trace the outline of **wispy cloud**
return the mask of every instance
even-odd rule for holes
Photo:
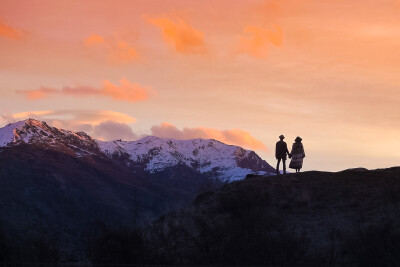
[[[126,114],[114,111],[102,110],[43,110],[39,111],[31,111],[16,113],[12,114],[12,118],[16,120],[22,120],[28,118],[32,118],[44,120],[54,119],[60,121],[67,121],[80,124],[89,124],[93,125],[108,121],[114,121],[122,123],[135,123],[136,119]]]
[[[10,26],[0,20],[0,36],[2,36],[11,39],[17,40],[22,39],[24,34],[22,30],[17,29]]]
[[[21,90],[17,91],[18,94],[22,94],[26,96],[28,100],[36,100],[45,98],[54,95],[63,95],[80,97],[83,96],[105,96],[110,97],[115,100],[122,101],[134,102],[147,100],[151,96],[155,95],[155,92],[149,87],[145,87],[135,83],[131,83],[131,82],[125,79],[121,79],[119,85],[114,84],[107,80],[103,81],[103,84],[101,88],[96,88],[88,86],[78,86],[72,87],[66,86],[60,89],[52,88],[42,87],[38,89],[30,90]]]
[[[118,41],[109,49],[109,53],[108,58],[110,63],[127,63],[138,60],[139,58],[138,54],[135,48],[128,43],[124,41]]]
[[[92,47],[96,45],[100,45],[105,44],[105,40],[102,36],[95,34],[93,34],[91,35],[85,39],[85,46],[88,47]]]
[[[102,90],[101,90],[103,95],[109,96],[116,100],[127,101],[131,102],[142,101],[147,100],[150,96],[156,93],[149,88],[151,87],[144,87],[138,84],[132,83],[125,79],[121,79],[120,85],[116,85],[108,81],[104,81],[104,86]]]
[[[190,128],[184,128],[181,130],[175,126],[169,123],[164,122],[160,125],[154,126],[151,129],[151,134],[160,137],[168,138],[187,139],[199,138],[208,139],[215,139],[225,143],[230,144],[241,146],[257,150],[266,150],[266,146],[262,142],[258,140],[249,133],[245,131],[240,129],[220,130],[209,128],[202,127]]]
[[[276,47],[282,46],[283,38],[282,29],[278,25],[274,25],[274,26],[270,28],[266,28],[253,26],[247,26],[244,31],[244,35],[240,36],[240,42],[239,46],[237,50],[237,54],[247,54],[253,57],[258,58],[265,58],[268,56],[270,44]]]
[[[150,23],[160,28],[164,39],[165,43],[172,46],[174,50],[180,53],[191,54],[202,54],[206,52],[206,47],[204,41],[204,35],[202,31],[196,29],[190,25],[184,20],[180,18],[158,17],[153,18],[146,16],[145,19]]]
[[[93,50],[97,51],[99,54],[103,55],[105,54],[110,64],[114,64],[127,63],[139,60],[140,58],[137,51],[130,42],[117,38],[107,38],[97,34],[92,34],[86,38],[84,42],[86,47]]]

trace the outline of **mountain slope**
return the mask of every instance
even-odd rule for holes
[[[2,148],[0,155],[0,227],[17,243],[26,242],[37,237],[48,237],[64,252],[72,257],[83,257],[85,250],[85,240],[93,230],[104,224],[114,227],[122,227],[130,225],[142,225],[170,210],[180,208],[191,201],[196,194],[204,188],[217,185],[212,183],[205,177],[195,173],[189,169],[179,169],[182,175],[178,177],[162,176],[141,176],[130,172],[116,163],[104,158],[94,155],[79,157],[58,150],[46,149],[36,144],[15,146]]]

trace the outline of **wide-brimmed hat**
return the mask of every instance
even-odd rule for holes
[[[285,138],[284,135],[280,135],[279,137],[280,139],[284,139]]]
[[[295,141],[297,141],[301,142],[302,141],[302,137],[301,139],[298,135],[298,137],[296,137]]]

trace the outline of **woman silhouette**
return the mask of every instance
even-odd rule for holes
[[[288,167],[296,170],[296,173],[298,173],[302,167],[303,161],[304,156],[305,158],[305,154],[304,150],[302,142],[301,144],[302,138],[298,137],[295,139],[295,143],[293,143],[291,152],[289,156],[291,157],[291,161]]]

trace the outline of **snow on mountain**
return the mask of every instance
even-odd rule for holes
[[[25,121],[19,121],[21,122],[11,123],[0,129],[0,147],[2,147],[6,146],[14,141],[15,141],[16,131],[21,128],[25,125]]]
[[[84,132],[74,132],[53,127],[50,127],[46,122],[42,122],[34,119],[27,119],[27,120],[11,123],[0,129],[0,147],[11,146],[21,144],[35,144],[49,146],[55,148],[72,152],[79,156],[83,156],[88,154],[92,154],[98,151],[98,148],[96,142]]]
[[[114,160],[124,159],[124,163],[127,167],[132,166],[140,167],[144,172],[155,173],[168,168],[183,164],[201,173],[206,174],[224,181],[229,181],[243,179],[248,173],[261,174],[274,173],[274,169],[254,152],[237,146],[225,144],[216,140],[195,139],[189,140],[179,140],[171,138],[160,138],[152,136],[148,136],[136,141],[102,141],[93,139],[85,133],[81,132],[77,133],[48,126],[45,122],[41,122],[33,119],[26,120],[10,124],[0,129],[0,147],[11,146],[21,144],[37,144],[72,153],[79,157],[94,154]]]
[[[273,174],[273,169],[266,162],[261,160],[253,151],[247,150],[237,146],[228,145],[216,140],[195,139],[189,140],[179,140],[171,138],[160,138],[152,136],[148,136],[136,141],[111,141],[107,142],[101,141],[97,141],[101,150],[110,157],[127,154],[133,162],[142,162],[146,164],[146,170],[153,173],[179,164],[184,164],[202,173],[214,174],[223,180],[234,180],[243,179],[247,174],[252,173],[265,174],[269,172]],[[246,160],[260,161],[255,169],[242,163]]]

